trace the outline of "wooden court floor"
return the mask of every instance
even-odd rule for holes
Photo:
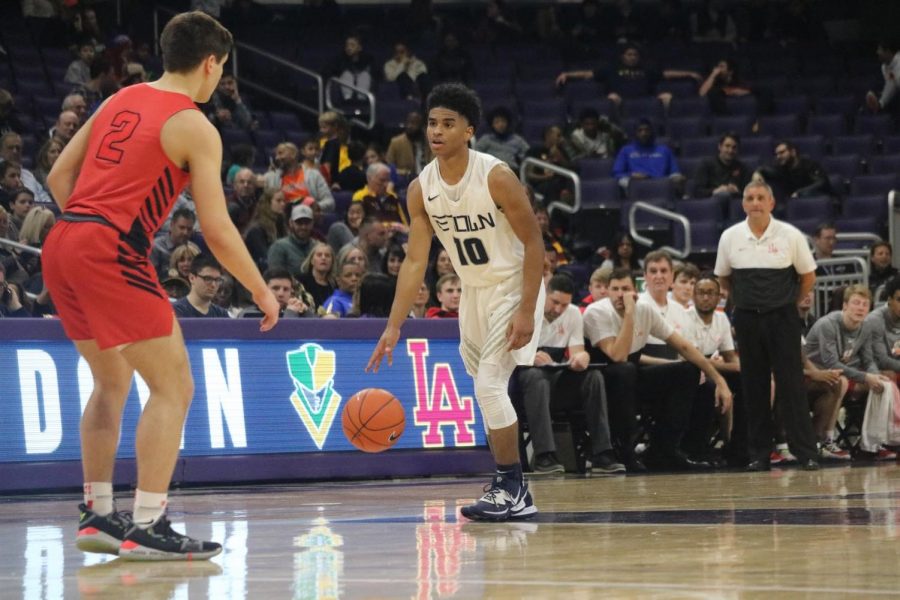
[[[432,479],[183,490],[174,492],[170,500],[170,517],[190,534],[223,542],[226,552],[209,562],[136,564],[96,555],[83,555],[74,547],[77,497],[0,497],[0,599],[46,600],[67,598],[139,600],[152,599],[268,600],[318,598],[568,598],[872,598],[900,595],[900,465],[885,465],[829,467],[817,472],[785,471],[597,478],[575,477],[533,480],[532,488],[541,513],[534,521],[511,524],[470,523],[458,517],[458,506],[477,496],[485,479]]]

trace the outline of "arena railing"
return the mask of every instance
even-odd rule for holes
[[[42,253],[41,249],[30,246],[23,244],[10,240],[0,238],[0,246],[5,246],[17,250],[38,255],[39,257]]]
[[[341,81],[333,77],[326,82],[324,92],[325,100],[325,104],[328,109],[345,115],[349,121],[358,125],[368,130],[372,130],[375,126],[376,120],[376,103],[375,96],[369,91]],[[369,109],[368,119],[364,121],[358,118],[359,115],[350,114],[343,108],[333,103],[331,99],[331,93],[333,85],[349,89],[356,93],[365,96]]]
[[[629,209],[628,218],[629,232],[634,241],[648,247],[653,248],[655,241],[640,234],[638,230],[635,217],[638,212],[647,212],[682,225],[684,229],[684,249],[679,249],[666,245],[658,249],[666,251],[676,258],[685,258],[692,253],[691,230],[690,222],[684,215],[641,201],[635,201]]]
[[[300,66],[283,58],[252,45],[236,40],[231,56],[233,73],[239,84],[276,100],[301,111],[317,116],[324,111],[324,101],[325,87],[323,77],[315,71]],[[239,57],[240,53],[255,55],[280,66],[288,69],[304,78],[309,78],[315,83],[316,105],[310,105],[280,93],[267,85],[258,82],[241,75],[239,71]],[[159,36],[167,18],[174,16],[179,12],[170,8],[156,5],[153,12],[153,25],[155,34],[154,45],[156,56],[160,54],[159,43]]]
[[[532,157],[527,157],[521,162],[519,173],[519,177],[523,184],[527,184],[527,173],[528,167],[539,167],[557,174],[573,182],[573,202],[571,205],[567,203],[559,201],[551,202],[547,207],[548,214],[552,216],[554,210],[561,210],[566,213],[571,214],[576,213],[581,209],[582,203],[582,198],[581,183],[579,175],[572,170],[563,168],[551,163]]]
[[[888,194],[887,200],[888,206],[888,238],[893,248],[897,248],[900,241],[896,237],[900,231],[900,227],[898,227],[898,220],[900,216],[897,211],[896,200],[896,196],[897,190],[891,190]],[[893,253],[892,262],[893,266],[900,267],[900,258],[897,253]]]
[[[868,287],[869,277],[869,267],[868,260],[858,256],[847,256],[816,260],[817,267],[825,271],[825,275],[817,275],[814,287],[814,314],[820,317],[827,313],[831,303],[831,296],[836,289],[851,285],[860,284]],[[836,274],[828,274],[829,269],[835,267],[850,266],[854,269],[851,273]]]

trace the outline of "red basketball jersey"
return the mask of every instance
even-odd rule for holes
[[[114,95],[96,115],[92,125],[87,151],[73,192],[66,206],[66,212],[103,217],[128,238],[133,248],[140,254],[148,255],[155,233],[166,219],[173,203],[189,180],[189,174],[167,157],[160,142],[161,129],[170,117],[183,110],[197,110],[196,104],[184,94],[159,90],[144,83],[125,88]]]

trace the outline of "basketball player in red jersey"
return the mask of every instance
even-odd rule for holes
[[[167,24],[160,38],[165,74],[155,82],[125,88],[107,100],[67,145],[47,179],[63,215],[46,240],[42,261],[45,279],[67,335],[90,366],[95,385],[81,421],[82,459],[85,485],[77,543],[83,551],[112,553],[131,560],[180,560],[209,558],[221,552],[221,544],[193,539],[173,531],[165,513],[168,487],[178,454],[183,426],[194,389],[184,339],[169,302],[148,259],[154,235],[189,180],[206,241],[218,260],[249,290],[264,314],[260,330],[269,331],[277,322],[279,305],[263,280],[228,215],[220,177],[222,150],[220,136],[194,103],[207,101],[218,83],[233,41],[230,33],[215,20],[199,11],[177,15]],[[138,481],[133,516],[114,510],[111,484],[123,408],[136,370],[151,390],[136,431]]]

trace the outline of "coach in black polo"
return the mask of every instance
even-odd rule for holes
[[[800,325],[797,306],[799,299],[806,296],[814,285],[816,264],[802,233],[794,227],[771,216],[775,203],[771,188],[763,182],[752,182],[744,189],[742,205],[748,219],[727,229],[720,238],[715,269],[723,289],[731,292],[735,308],[733,318],[740,355],[742,388],[747,407],[751,464],[747,470],[768,470],[773,437],[773,425],[770,404],[770,378],[774,375],[776,391],[775,405],[787,431],[791,450],[805,470],[816,470],[818,453],[803,384]]]

